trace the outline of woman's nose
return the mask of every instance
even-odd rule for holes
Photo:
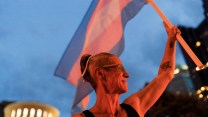
[[[123,76],[126,78],[129,78],[129,75],[125,69],[123,72]]]

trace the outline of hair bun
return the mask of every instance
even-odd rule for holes
[[[87,63],[88,59],[93,55],[88,54],[84,54],[81,58],[80,63],[81,68],[81,72],[82,74],[87,66]],[[87,80],[88,75],[89,77],[89,73],[90,72],[86,71],[85,75],[82,77]]]

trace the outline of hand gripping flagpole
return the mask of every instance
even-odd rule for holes
[[[181,36],[182,35],[178,34],[177,35],[176,37],[178,41],[187,53],[191,58],[193,61],[197,66],[196,70],[198,71],[206,68],[207,66],[208,68],[208,65],[203,65],[202,63],[197,57],[187,44]],[[146,0],[147,3],[151,4],[156,11],[162,19],[168,26],[170,28],[173,26],[165,16],[159,8],[158,6],[157,8],[157,6],[153,0]]]

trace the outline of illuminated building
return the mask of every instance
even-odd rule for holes
[[[60,114],[58,109],[50,105],[38,102],[3,102],[1,103],[0,104],[0,108],[1,106],[0,113],[0,117],[59,117]]]
[[[189,74],[188,67],[187,65],[179,65],[181,66],[177,66],[174,73],[174,77],[167,87],[166,91],[168,91],[175,94],[175,93],[178,94],[184,93],[187,94],[191,94],[195,92],[194,85],[193,87],[192,79],[191,79]]]
[[[179,26],[180,29],[182,34],[181,34],[184,39],[189,46],[200,60],[204,65],[208,65],[208,1],[206,0],[202,0],[203,4],[205,19],[201,22],[199,26],[195,28]],[[196,66],[194,63],[184,50],[182,47],[182,51],[186,62],[189,68],[189,72],[193,82],[195,90],[197,91],[197,96],[198,94],[199,98],[203,98],[207,97],[208,98],[207,94],[208,90],[206,90],[206,89],[208,85],[208,68],[205,69],[200,71],[196,71]]]
[[[192,28],[180,26],[179,27],[182,33],[182,36],[186,42],[189,46],[194,52],[203,64],[208,64],[208,1],[206,0],[202,0],[203,2],[204,12],[205,18],[197,28]],[[208,68],[200,71],[196,71],[196,66],[191,59],[182,48],[182,51],[187,64],[189,66],[189,70],[190,74],[193,79],[193,82],[196,90],[200,89],[203,86],[208,86]]]

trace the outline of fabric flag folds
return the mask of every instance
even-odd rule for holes
[[[55,75],[63,78],[77,87],[77,89],[72,108],[72,113],[80,112],[84,108],[78,103],[93,90],[89,83],[83,83],[81,79],[80,65],[79,63],[80,59],[83,54],[91,54],[93,55],[102,52],[109,52],[118,55],[120,55],[124,48],[124,38],[123,34],[124,32],[124,28],[127,22],[135,16],[146,3],[145,0],[93,0],[85,16],[73,37],[59,63],[55,71]],[[85,106],[87,105],[85,100]]]

